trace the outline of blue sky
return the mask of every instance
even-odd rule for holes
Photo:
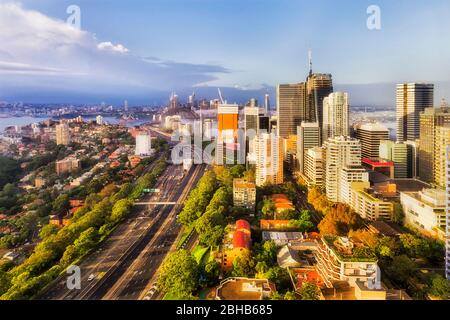
[[[67,18],[66,9],[68,5],[75,4],[81,8],[82,29],[94,37],[96,42],[122,46],[127,49],[126,59],[113,59],[111,69],[120,64],[122,70],[132,69],[127,76],[130,81],[110,81],[114,91],[133,92],[133,83],[137,84],[136,95],[144,89],[162,91],[179,90],[199,85],[234,87],[238,89],[257,89],[286,82],[299,82],[305,78],[307,71],[307,53],[309,48],[313,50],[314,71],[333,73],[335,83],[342,85],[393,83],[405,81],[427,81],[446,84],[450,79],[450,42],[448,36],[450,29],[450,3],[446,0],[398,0],[394,1],[334,0],[151,0],[108,1],[104,0],[22,0],[21,11],[35,10],[49,18],[63,21]],[[149,58],[169,64],[171,73],[161,75],[162,85],[155,84],[137,71],[154,72],[153,78],[160,77],[159,71],[145,69],[129,61],[131,56],[137,59]],[[382,28],[378,31],[371,31],[366,28],[367,7],[372,4],[378,5],[381,9]],[[67,82],[75,90],[83,91],[86,78],[78,79],[73,77]],[[106,64],[95,71],[95,78],[109,69]],[[50,64],[45,67],[66,70],[62,62],[54,66]],[[66,60],[71,65],[80,63],[74,55]],[[25,88],[33,88],[33,82],[28,79]],[[38,62],[28,61],[16,61],[32,65]],[[22,83],[20,77],[15,76],[18,84]],[[38,50],[37,54],[45,54],[45,50]],[[107,94],[108,90],[106,86],[101,93]],[[42,82],[35,74],[36,83]],[[51,79],[47,90],[52,90]],[[12,2],[0,0],[0,4]],[[54,59],[64,60],[62,55]]]

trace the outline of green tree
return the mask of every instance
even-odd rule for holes
[[[218,282],[220,274],[220,265],[217,261],[213,260],[207,262],[204,268],[204,271],[205,281],[207,285],[214,285]]]
[[[408,256],[404,255],[396,256],[392,259],[391,263],[387,269],[390,274],[392,278],[399,282],[404,284],[416,273],[417,267],[416,263],[409,258]]]
[[[121,186],[119,191],[114,195],[112,196],[111,201],[114,203],[122,199],[126,198],[130,195],[133,190],[133,187],[131,183],[126,183]]]
[[[66,249],[60,261],[60,265],[65,268],[65,267],[69,267],[71,263],[77,259],[79,255],[78,254],[77,247],[76,249],[74,245],[69,245]]]
[[[276,212],[276,207],[274,202],[270,199],[267,199],[263,200],[261,208],[262,216],[265,219],[273,219]]]
[[[391,237],[384,237],[386,236],[379,238],[375,249],[377,255],[381,258],[391,258],[391,259],[395,256],[399,254],[400,249],[400,245],[396,239]]]
[[[271,240],[272,241],[265,241],[265,242],[261,244],[257,243],[254,245],[253,250],[255,254],[255,258],[257,262],[264,262],[268,267],[272,267],[276,264],[277,254],[278,249],[275,242]]]
[[[190,225],[196,221],[205,211],[216,190],[217,181],[214,172],[209,171],[201,178],[197,186],[190,194],[187,200],[185,201],[183,209],[180,213],[178,217],[178,222],[184,225]]]
[[[52,235],[54,235],[57,233],[58,229],[58,227],[52,224],[46,224],[41,230],[39,234],[39,236],[42,240],[47,238]]]
[[[67,212],[70,208],[70,200],[68,195],[66,194],[61,194],[61,195],[57,197],[53,203],[53,209],[55,212],[56,213],[62,213]]]
[[[284,296],[284,300],[298,300],[298,297],[296,293],[291,291],[287,291],[289,292],[286,292]]]
[[[197,290],[199,283],[199,268],[193,256],[187,250],[179,250],[169,255],[162,264],[160,271],[160,275],[158,279],[158,286],[161,290],[173,295],[180,297],[190,296]]]
[[[275,284],[277,289],[280,293],[284,293],[291,289],[292,285],[290,276],[287,270],[278,266],[277,266],[270,268],[265,274],[265,278],[274,283]]]
[[[92,227],[82,232],[77,240],[75,240],[74,245],[75,249],[80,257],[81,256],[82,256],[89,252],[90,250],[94,248],[97,243],[98,239],[98,231],[94,228]]]
[[[394,203],[394,211],[392,221],[398,224],[403,225],[404,218],[404,214],[402,205],[399,203]]]
[[[237,256],[233,262],[233,267],[231,271],[231,275],[234,277],[253,277],[255,274],[255,270],[256,262],[249,251],[245,251],[238,256],[238,258]]]
[[[245,166],[241,165],[236,165],[230,168],[230,173],[233,178],[239,178],[243,177],[246,170]]]
[[[436,275],[432,277],[430,290],[430,294],[439,298],[446,300],[450,299],[450,281],[440,275]]]
[[[300,216],[298,220],[292,220],[289,222],[289,226],[298,230],[301,232],[309,232],[313,230],[314,228],[314,224],[311,220],[311,213],[307,210],[303,210],[300,214]]]
[[[1,156],[0,157],[0,188],[3,188],[6,184],[11,182],[15,180],[16,176],[20,173],[20,169],[19,162],[15,160]]]
[[[96,204],[102,200],[102,199],[99,195],[95,193],[90,193],[85,200],[85,207],[89,209],[89,210],[93,208]]]
[[[294,220],[298,218],[298,213],[296,210],[292,209],[286,209],[288,210],[284,210],[278,213],[275,213],[275,220]]]
[[[269,267],[265,261],[258,261],[255,267],[255,270],[258,274],[263,275],[267,272],[268,272],[269,268]]]
[[[210,247],[216,246],[220,244],[223,238],[224,234],[224,228],[219,225],[215,225],[217,226],[205,228],[202,233],[199,234],[199,240],[200,244]]]
[[[130,200],[126,199],[122,199],[122,200],[117,201],[114,205],[112,209],[112,214],[111,212],[110,220],[112,223],[116,223],[122,221],[130,212],[132,207],[132,203]]]
[[[299,292],[302,301],[303,300],[320,300],[320,290],[318,286],[314,283],[308,282],[304,282]]]

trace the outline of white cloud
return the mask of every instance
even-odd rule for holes
[[[221,66],[207,65],[199,65],[169,61],[156,58],[143,58],[135,55],[122,44],[115,44],[111,41],[99,41],[92,33],[74,28],[63,21],[49,17],[39,12],[27,9],[16,3],[0,3],[0,87],[7,88],[30,88],[35,89],[44,85],[48,86],[69,87],[74,90],[78,89],[83,90],[100,90],[102,86],[105,92],[111,87],[116,93],[118,88],[128,88],[132,87],[162,90],[190,87],[200,83],[205,83],[217,79],[216,75],[229,72]]]
[[[38,67],[26,64],[20,63],[0,61],[0,72],[5,74],[9,73],[10,74],[22,74],[26,75],[39,74],[45,74],[50,75],[61,74],[65,72],[64,70],[54,68]]]
[[[120,53],[128,53],[129,51],[129,49],[128,49],[121,44],[114,45],[110,42],[102,42],[98,44],[97,47],[100,50],[109,50]]]

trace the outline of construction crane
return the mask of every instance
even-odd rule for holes
[[[220,89],[219,87],[218,89],[219,97],[222,104],[226,104],[226,101],[224,101],[221,90]]]

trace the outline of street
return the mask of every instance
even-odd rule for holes
[[[69,290],[66,285],[65,276],[38,299],[69,300],[127,299],[137,299],[150,281],[178,235],[179,227],[176,223],[176,217],[181,209],[184,200],[203,174],[206,166],[200,165],[192,168],[190,172],[184,175],[181,166],[169,166],[159,179],[155,188],[161,189],[160,194],[149,194],[143,197],[139,202],[176,202],[178,205],[142,205],[136,206],[127,221],[118,226],[108,239],[94,252],[84,259],[79,265],[81,272],[81,290]]]

